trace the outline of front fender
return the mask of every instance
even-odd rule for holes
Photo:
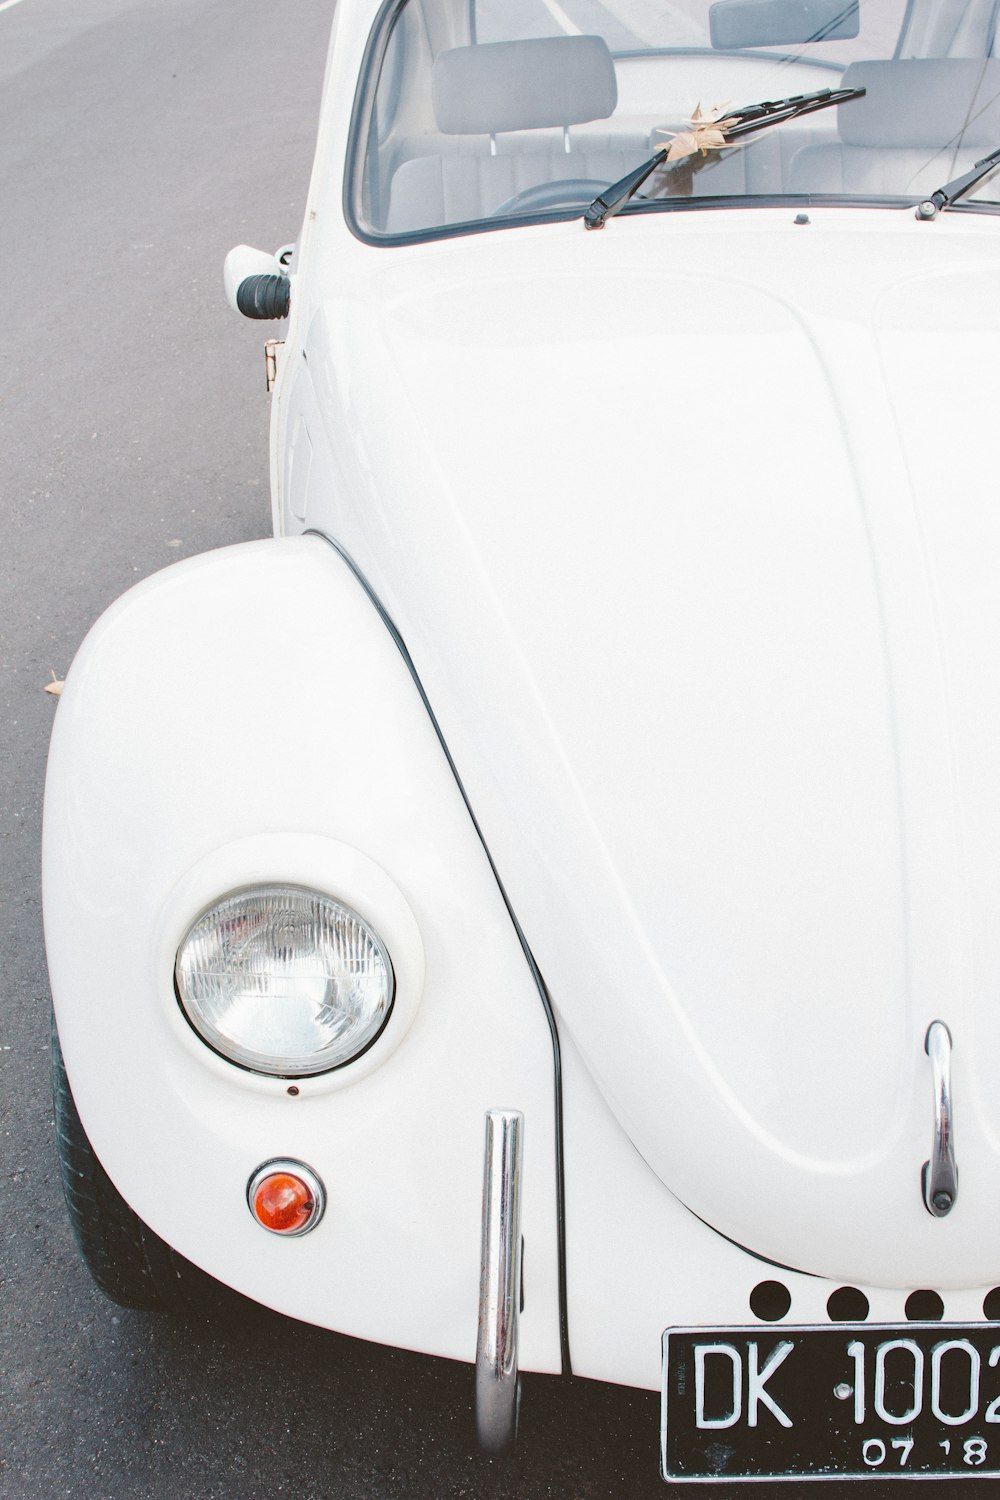
[[[352,572],[328,544],[316,537],[250,542],[182,562],[130,590],[95,625],[68,674],[50,749],[44,824],[43,877],[46,933],[53,997],[67,1068],[83,1123],[107,1172],[140,1218],[185,1256],[245,1294],[292,1316],[363,1337],[472,1361],[476,1343],[483,1115],[489,1107],[512,1107],[525,1114],[525,1306],[521,1332],[523,1368],[560,1369],[552,1051],[545,1014],[491,868],[419,693],[390,633]],[[345,900],[377,927],[390,950],[397,978],[397,1004],[381,1038],[355,1063],[318,1079],[270,1080],[232,1066],[205,1047],[183,1019],[173,988],[173,956],[190,922],[222,893],[261,879],[316,885]],[[258,1164],[278,1155],[307,1161],[326,1183],[328,1210],[314,1233],[284,1241],[260,1229],[247,1210],[245,1185]]]

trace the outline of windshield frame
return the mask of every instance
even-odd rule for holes
[[[588,203],[443,224],[405,231],[379,231],[365,225],[362,201],[365,155],[361,143],[369,135],[383,63],[395,25],[410,0],[383,0],[369,31],[359,73],[348,134],[342,196],[343,211],[348,228],[359,241],[377,248],[396,248],[544,224],[582,220]],[[620,218],[657,213],[786,208],[796,210],[847,207],[868,210],[909,211],[925,200],[927,194],[875,195],[804,193],[740,194],[632,198],[615,216]],[[716,55],[711,47],[680,47],[615,52],[615,58],[691,55]],[[947,212],[1000,216],[1000,202],[960,200],[948,206]],[[789,54],[765,49],[737,49],[731,55],[778,62],[790,60]],[[811,65],[842,75],[843,69],[829,59],[810,59]],[[909,14],[914,0],[908,0],[905,15]]]

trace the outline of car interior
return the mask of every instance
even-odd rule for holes
[[[364,144],[361,226],[390,237],[583,205],[687,127],[696,105],[708,110],[831,88],[865,88],[865,96],[764,131],[736,147],[691,159],[684,170],[658,171],[641,190],[646,197],[769,197],[786,194],[918,199],[1000,146],[1000,58],[996,58],[997,0],[859,1],[857,22],[839,42],[827,26],[820,41],[781,49],[769,43],[765,0],[728,0],[700,7],[706,19],[694,46],[622,46],[622,36],[562,32],[547,11],[547,35],[504,35],[515,28],[492,0],[411,0],[401,10],[383,52]],[[1000,199],[1000,172],[975,191],[980,201]],[[877,15],[878,28],[866,30],[868,9]],[[838,11],[844,15],[844,0],[828,0]]]

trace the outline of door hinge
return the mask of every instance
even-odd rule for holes
[[[284,340],[267,340],[264,345],[266,377],[266,388],[269,393],[273,389],[277,376],[279,356],[279,352],[284,346]]]

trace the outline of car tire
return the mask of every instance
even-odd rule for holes
[[[85,1264],[99,1289],[119,1307],[165,1311],[211,1319],[239,1298],[173,1250],[136,1215],[108,1177],[85,1132],[71,1090],[53,1016],[51,1031],[51,1063],[56,1145],[65,1200],[74,1237]]]

